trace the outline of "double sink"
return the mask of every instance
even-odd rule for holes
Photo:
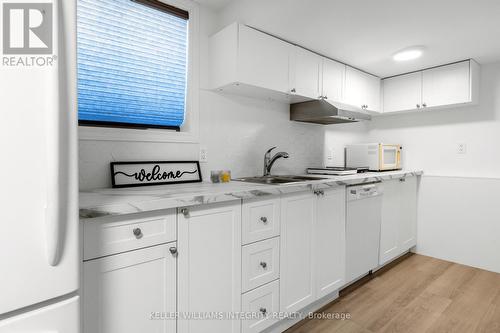
[[[248,177],[233,179],[235,181],[239,181],[244,182],[261,184],[276,185],[283,185],[308,181],[323,180],[328,178],[311,177],[307,176],[281,175],[277,175],[275,176]]]

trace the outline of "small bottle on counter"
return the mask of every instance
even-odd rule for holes
[[[226,183],[230,182],[231,178],[231,171],[229,170],[224,170],[221,172],[220,179],[222,183]]]
[[[213,183],[220,183],[221,181],[221,175],[222,171],[218,170],[213,170],[215,171],[211,171],[211,176],[210,176],[212,184]]]
[[[229,170],[213,170],[215,171],[211,171],[211,179],[212,183],[226,183],[230,182],[231,178],[231,171]]]

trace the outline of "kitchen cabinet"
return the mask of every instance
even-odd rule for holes
[[[219,312],[225,314],[241,311],[241,254],[241,200],[232,202],[212,204],[180,209],[178,216],[178,245],[179,249],[178,262],[178,308],[181,313],[210,313]],[[181,317],[178,321],[178,333],[195,333],[218,332],[237,333],[241,331],[241,322],[237,320],[230,320],[226,318],[205,318],[194,320],[183,320]]]
[[[383,87],[383,112],[397,112],[418,109],[422,107],[422,71],[398,76],[385,79],[382,81]]]
[[[308,305],[314,301],[314,279],[313,233],[315,214],[315,195],[311,192],[301,192],[282,196],[281,203],[281,217],[280,276],[280,311],[285,312],[292,312],[297,311]]]
[[[280,300],[281,311],[297,311],[317,300],[339,289],[345,283],[345,186],[331,189],[282,196],[282,222],[281,241]]]
[[[150,315],[155,313],[162,314],[176,312],[176,259],[175,254],[176,242],[160,245],[110,256],[99,259],[83,262],[83,316],[84,320],[83,331],[87,333],[132,333],[143,332],[176,333],[176,322],[175,318],[171,320],[160,317],[155,320]]]
[[[382,203],[382,215],[380,241],[379,262],[382,265],[394,259],[416,245],[417,235],[417,177],[408,177],[383,182],[384,193]]]
[[[281,40],[244,25],[233,23],[210,38],[210,49],[211,89],[216,89],[221,92],[238,93],[255,97],[269,97],[282,98],[289,94],[289,58],[292,46]]]
[[[472,59],[456,63],[437,67],[425,70],[384,79],[382,80],[383,88],[383,112],[388,113],[418,110],[426,110],[430,108],[436,109],[459,105],[475,104],[478,102],[479,82],[479,74],[480,70],[479,65]]]
[[[345,186],[326,190],[319,191],[316,201],[316,218],[313,237],[315,269],[314,270],[316,293],[314,298],[318,299],[331,293],[343,286],[345,279],[345,248],[346,244],[345,215],[345,197],[346,199]]]
[[[471,61],[462,62],[430,69],[423,71],[422,96],[422,105],[429,108],[450,105],[466,103],[471,102]]]
[[[295,98],[294,102],[310,99],[317,99],[321,97],[321,80],[322,58],[318,55],[300,47],[294,46],[292,50],[292,54],[290,64],[290,80],[291,88],[290,90],[293,95],[297,97],[306,97],[306,99]]]
[[[380,104],[381,80],[377,77],[346,65],[345,82],[345,86],[344,103],[370,111],[379,112],[380,110]]]
[[[322,96],[326,99],[337,101],[342,101],[343,97],[343,92],[344,88],[345,78],[346,65],[340,63],[323,57],[322,68]]]

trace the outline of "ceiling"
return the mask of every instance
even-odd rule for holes
[[[218,10],[224,24],[239,21],[310,49],[324,55],[349,64],[379,76],[385,77],[465,59],[473,58],[482,63],[500,61],[500,1],[494,0],[303,0],[198,0]],[[421,59],[405,62],[394,62],[391,56],[397,51],[413,45],[422,45],[427,48]]]

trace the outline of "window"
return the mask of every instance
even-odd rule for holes
[[[84,125],[107,126],[114,127],[166,128],[179,130],[183,124],[186,116],[187,75],[188,65],[188,12],[154,0],[78,0],[78,32],[77,36],[78,58],[78,72],[79,124]]]

